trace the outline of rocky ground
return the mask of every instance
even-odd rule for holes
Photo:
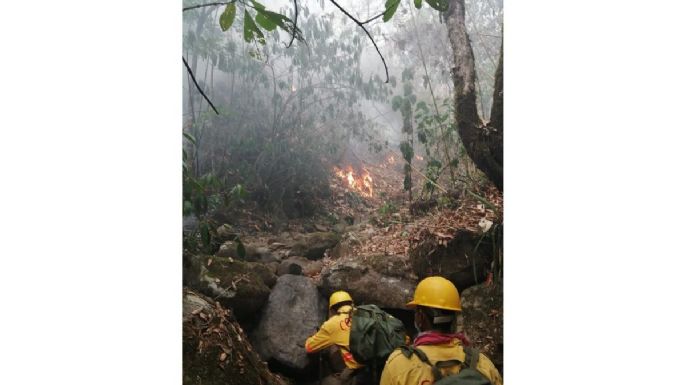
[[[304,351],[303,342],[324,320],[327,296],[338,289],[350,292],[357,304],[374,303],[392,312],[411,326],[411,315],[403,305],[411,299],[416,282],[426,276],[439,274],[453,281],[462,295],[465,333],[502,370],[502,322],[501,245],[502,197],[493,187],[484,187],[476,191],[459,191],[448,200],[428,202],[411,210],[403,201],[405,195],[399,188],[402,177],[395,163],[388,160],[366,168],[373,179],[374,196],[361,196],[342,178],[334,178],[331,186],[332,198],[323,211],[328,214],[304,220],[289,221],[286,226],[275,226],[264,218],[247,213],[240,226],[224,224],[215,231],[225,241],[214,255],[184,254],[184,285],[189,288],[184,295],[184,384],[218,383],[239,373],[243,384],[315,383],[318,366]],[[233,234],[239,234],[245,248],[245,254],[239,253]],[[274,375],[272,370],[287,375],[290,380]]]

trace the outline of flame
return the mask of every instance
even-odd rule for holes
[[[346,181],[349,188],[357,191],[361,195],[365,197],[373,197],[373,180],[369,173],[366,169],[362,168],[362,172],[360,174],[356,174],[352,166],[348,166],[343,170],[337,167],[334,167],[335,175]]]

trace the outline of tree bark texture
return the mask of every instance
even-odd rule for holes
[[[468,155],[479,169],[494,183],[499,190],[503,191],[503,136],[502,113],[503,59],[501,53],[495,81],[494,98],[491,113],[491,122],[486,125],[478,114],[476,92],[476,80],[475,62],[472,48],[465,24],[465,11],[464,0],[451,0],[445,17],[454,58],[452,74],[454,84],[455,106],[457,129]]]

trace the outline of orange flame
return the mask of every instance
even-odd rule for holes
[[[335,175],[346,181],[349,188],[357,191],[361,195],[365,197],[373,197],[373,180],[369,173],[366,169],[362,169],[362,173],[357,175],[351,166],[347,166],[344,170],[334,166]]]

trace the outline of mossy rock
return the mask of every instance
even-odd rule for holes
[[[244,244],[245,252],[243,256],[239,255],[238,250],[238,243],[234,241],[227,241],[222,244],[216,254],[219,257],[238,259],[253,262],[261,262],[266,263],[276,261],[278,260],[267,247]]]
[[[453,238],[444,245],[440,245],[436,238],[429,237],[415,244],[409,253],[410,261],[413,269],[419,279],[434,275],[439,275],[447,277],[454,281],[459,281],[455,277],[463,275],[467,278],[474,275],[474,263],[476,267],[475,272],[478,279],[471,283],[467,282],[461,285],[465,288],[484,279],[486,271],[482,268],[489,266],[493,259],[493,250],[491,238],[476,232],[460,229],[453,234]]]
[[[288,381],[270,372],[267,366],[253,349],[246,335],[233,316],[231,311],[208,298],[189,290],[184,290],[183,307],[183,385],[289,385]]]
[[[388,276],[412,279],[416,280],[416,276],[413,272],[408,257],[399,255],[372,255],[367,258],[368,265],[381,274]]]
[[[321,276],[320,291],[326,299],[335,291],[344,290],[350,293],[356,304],[375,304],[384,308],[405,309],[405,304],[411,300],[417,280],[404,278],[387,276],[379,273],[367,266],[356,262],[346,261],[340,261],[322,269]]]
[[[277,277],[270,268],[261,263],[240,261],[229,257],[225,258],[213,256],[215,257],[204,257],[202,264],[202,270],[200,274],[200,288],[203,293],[217,299],[223,306],[232,308],[237,318],[241,320],[253,319],[269,297],[270,289],[276,282]]]
[[[291,250],[291,255],[299,255],[311,260],[321,259],[327,249],[330,249],[336,246],[340,240],[340,235],[334,232],[313,232],[302,237],[298,242],[294,244]]]

